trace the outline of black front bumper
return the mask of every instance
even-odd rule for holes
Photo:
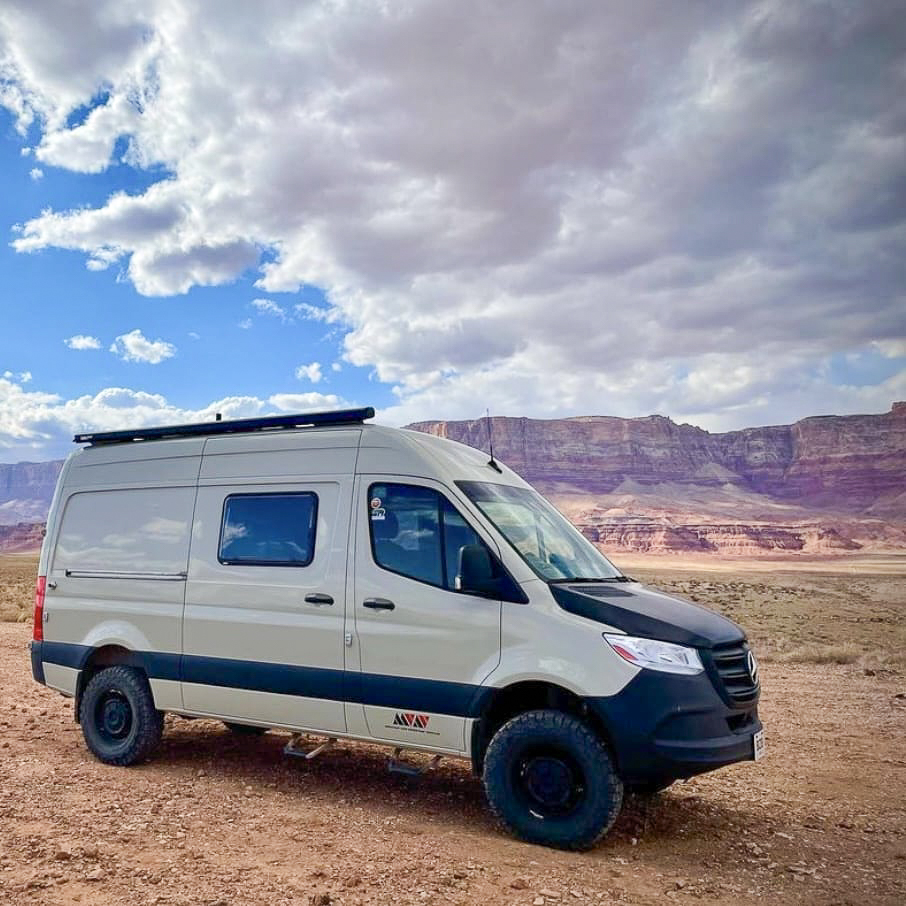
[[[706,671],[693,677],[643,670],[621,692],[614,696],[586,698],[586,704],[607,728],[621,775],[627,784],[660,782],[689,777],[737,762],[754,759],[754,735],[763,728],[757,714],[757,701],[735,707],[729,706],[719,694]]]

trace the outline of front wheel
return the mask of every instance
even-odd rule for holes
[[[101,670],[90,679],[81,698],[79,710],[79,719],[87,746],[98,759],[109,764],[127,766],[146,760],[160,743],[163,727],[163,714],[155,709],[150,687],[144,674],[134,668],[123,666],[113,666]]]
[[[512,834],[526,841],[559,848],[579,850],[590,848],[608,832],[619,814],[623,799],[623,785],[605,743],[582,721],[563,712],[552,710],[539,710],[521,714],[504,724],[492,738],[485,757],[483,779],[490,807]]]

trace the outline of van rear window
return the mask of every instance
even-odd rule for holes
[[[317,497],[313,492],[298,493],[246,494],[228,496],[225,500],[218,558],[222,564],[303,567],[311,564],[314,554],[317,518]]]
[[[177,574],[186,571],[195,492],[193,487],[147,488],[79,491],[71,496],[66,503],[53,561],[53,570],[157,573]]]

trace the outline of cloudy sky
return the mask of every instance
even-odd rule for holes
[[[646,2],[277,0],[227,4],[193,0],[4,0],[0,6],[0,215],[0,461],[49,458],[66,452],[74,430],[373,403],[386,423],[494,415],[664,414],[714,430],[790,421],[809,414],[883,411],[906,394],[906,23],[901,2]]]

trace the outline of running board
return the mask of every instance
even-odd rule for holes
[[[389,772],[415,777],[427,772],[435,768],[441,760],[442,756],[438,755],[433,756],[428,764],[423,767],[418,766],[400,759],[400,756],[403,750],[397,747],[388,761],[387,766]]]
[[[283,751],[285,755],[303,758],[310,761],[331,747],[337,742],[337,738],[330,738],[313,749],[307,751],[299,747],[305,737],[304,734],[293,734],[290,740],[285,746]]]

